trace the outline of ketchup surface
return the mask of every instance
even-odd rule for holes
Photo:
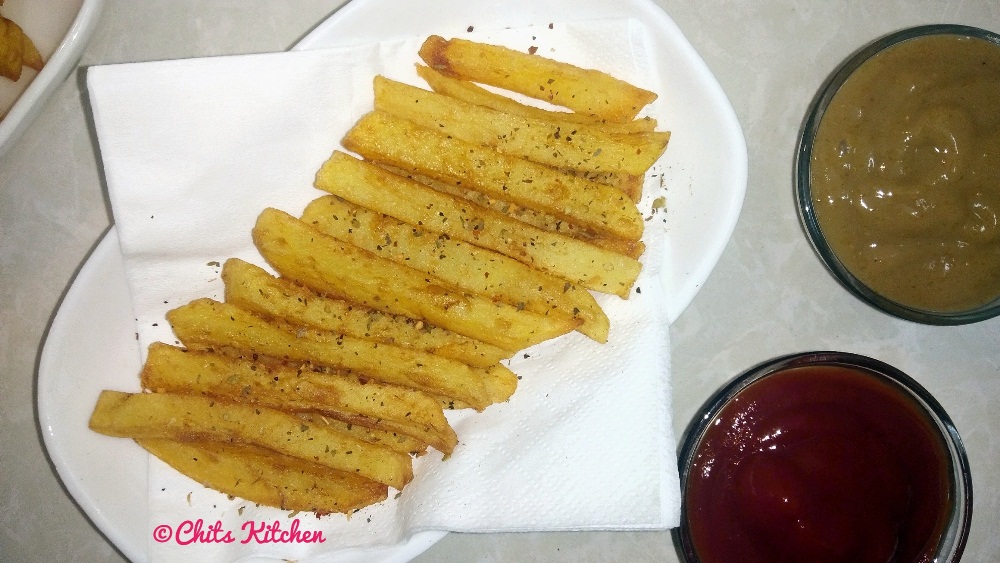
[[[898,561],[931,561],[950,510],[949,468],[946,447],[928,417],[904,391],[863,372],[848,367],[819,365],[793,368],[768,375],[752,384],[725,406],[703,436],[687,480],[685,499],[690,538],[702,562],[751,562]]]

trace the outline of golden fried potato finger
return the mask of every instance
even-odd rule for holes
[[[539,120],[551,120],[594,125],[610,133],[619,133],[623,134],[655,131],[658,122],[650,116],[620,123],[613,123],[595,116],[577,113],[549,110],[523,104],[509,97],[489,91],[472,82],[448,76],[427,66],[417,64],[417,74],[436,92],[477,105],[488,107],[508,113]]]
[[[185,350],[162,343],[152,343],[140,375],[143,387],[157,392],[195,393],[295,412],[313,412],[361,426],[411,435],[445,453],[450,453],[457,442],[457,437],[444,415],[439,402],[420,392],[407,388],[382,383],[343,373],[324,373],[315,371],[308,366],[271,363],[194,350]]]
[[[514,352],[406,317],[385,313],[353,303],[320,295],[308,288],[287,279],[276,278],[261,268],[232,257],[224,263],[221,276],[225,284],[225,300],[251,312],[285,319],[290,322],[323,330],[340,332],[351,336],[414,349],[452,359],[477,367],[487,367],[511,356]]]
[[[17,24],[10,20],[0,16],[0,75],[14,81],[19,80],[22,72],[25,49],[25,36],[22,30]]]
[[[518,377],[514,372],[502,365],[499,364],[486,369],[487,373],[483,380],[488,394],[495,403],[505,402],[512,396],[516,389],[518,382]]]
[[[269,209],[262,212],[253,231],[253,239],[264,258],[282,275],[294,279],[320,293],[343,296],[351,301],[380,310],[424,320],[434,325],[510,350],[518,350],[575,330],[577,324],[561,318],[540,315],[452,288],[443,282],[414,269],[397,264],[323,234],[297,219],[277,210]]]
[[[590,125],[526,118],[469,103],[377,75],[374,81],[375,108],[473,144],[492,147],[501,152],[561,169],[593,171],[607,171],[631,174],[644,174],[664,152],[670,137],[670,132],[652,132],[629,134],[612,134]]]
[[[386,499],[389,490],[386,485],[364,478],[331,469],[322,465],[283,455],[258,447],[220,442],[180,442],[158,438],[144,438],[136,440],[140,446],[178,471],[205,486],[226,494],[255,503],[285,510],[314,512],[318,515],[337,513],[346,514]]]
[[[596,291],[614,294],[627,298],[641,268],[641,264],[636,260],[573,238],[535,228],[499,213],[434,189],[338,151],[325,162],[317,174],[315,186],[351,202],[434,232],[499,252],[528,265]]]
[[[405,454],[422,455],[426,453],[429,444],[425,441],[411,435],[378,428],[372,428],[355,424],[351,422],[314,413],[297,413],[298,417],[307,423],[321,424],[325,425],[369,443],[382,446],[396,452]]]
[[[582,239],[589,243],[600,248],[637,260],[642,256],[645,251],[645,244],[641,241],[628,241],[620,239],[616,239],[596,237],[597,238]]]
[[[23,50],[22,61],[23,65],[38,71],[42,70],[44,63],[42,56],[31,39],[27,35],[22,33],[23,43]]]
[[[271,357],[299,362],[307,362],[323,366],[348,369],[384,382],[460,399],[480,410],[491,404],[482,383],[483,368],[474,368],[456,361],[414,350],[350,337],[333,332],[301,327],[276,319],[266,319],[227,303],[201,298],[168,312],[166,317],[181,342],[188,348],[230,347]]]
[[[158,438],[184,442],[212,441],[252,445],[315,463],[400,489],[412,479],[412,462],[409,455],[397,453],[383,447],[364,442],[328,427],[306,424],[293,414],[265,407],[231,402],[195,395],[148,393],[134,394],[104,390],[100,395],[89,422],[90,429],[111,436],[137,439]]]
[[[367,159],[433,178],[480,191],[492,197],[546,212],[604,235],[638,241],[643,234],[644,222],[634,203],[624,192],[610,186],[560,172],[542,164],[500,153],[491,148],[466,142],[439,131],[427,128],[385,112],[373,111],[362,117],[348,132],[342,140],[343,146]]]
[[[570,170],[562,170],[562,172],[577,177],[586,179],[595,182],[611,186],[623,192],[633,203],[637,203],[641,200],[645,176],[637,174],[622,174],[614,172],[602,171]]]
[[[408,173],[398,168],[376,163],[380,166],[395,174],[417,181],[438,191],[462,198],[543,230],[568,236],[637,260],[645,252],[645,245],[641,240],[637,241],[604,237],[598,235],[589,230],[546,213],[491,197],[478,191],[468,189],[421,175]]]
[[[426,39],[418,54],[428,66],[442,73],[520,93],[527,96],[565,107],[579,113],[598,116],[612,122],[623,122],[631,120],[647,105],[656,99],[657,95],[600,71],[582,68],[536,55],[519,52],[508,48],[459,39],[447,39],[434,35]]]
[[[496,252],[429,232],[399,220],[358,206],[334,196],[326,196],[310,202],[303,213],[302,220],[322,232],[383,257],[405,264],[463,289],[543,315],[559,315],[579,318],[582,322],[577,330],[600,342],[606,342],[609,326],[609,320],[592,295],[583,289]]]
[[[504,366],[499,364],[487,369],[484,378],[484,385],[488,394],[496,404],[507,401],[515,392],[518,384],[519,376]],[[446,398],[441,398],[441,404],[443,409],[452,410],[459,410],[470,407],[460,401],[451,400]]]

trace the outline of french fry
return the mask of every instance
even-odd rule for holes
[[[486,371],[483,381],[488,395],[494,403],[500,403],[509,399],[516,390],[518,382],[518,376],[512,371],[502,364],[498,364],[485,369]],[[448,408],[454,408],[453,405]]]
[[[368,427],[314,413],[296,413],[298,417],[308,424],[320,424],[325,425],[369,443],[382,446],[396,452],[405,454],[424,455],[428,446],[427,442],[411,435],[387,430]]]
[[[314,512],[318,515],[334,513],[350,513],[360,508],[385,500],[389,491],[386,485],[354,475],[333,470],[322,465],[283,455],[258,447],[220,442],[182,442],[156,438],[137,439],[140,446],[178,471],[207,487],[254,503],[277,507],[283,510]]]
[[[597,116],[611,122],[625,122],[631,120],[647,105],[657,98],[655,93],[637,87],[603,72],[579,67],[550,59],[516,51],[508,48],[459,39],[448,40],[436,35],[430,35],[423,44],[418,54],[428,66],[444,74],[505,89],[570,109],[578,113]]]
[[[577,282],[586,288],[627,298],[642,265],[636,260],[573,238],[541,230],[515,220],[505,215],[438,191],[341,152],[337,151],[323,165],[317,174],[315,186],[360,206],[368,208],[430,231],[496,251],[536,268],[572,282]]]
[[[23,65],[37,71],[41,71],[44,65],[43,58],[33,42],[27,35],[23,35],[24,45],[24,52],[22,58]]]
[[[18,24],[0,15],[0,75],[14,81],[19,80],[24,66],[40,71],[44,63],[41,55],[32,41]]]
[[[565,122],[531,119],[472,104],[376,75],[374,82],[375,108],[473,144],[492,147],[501,152],[558,168],[599,172],[607,171],[630,174],[644,174],[664,152],[670,137],[670,132],[650,132],[630,134],[610,134],[595,126]]]
[[[227,346],[280,359],[351,370],[377,380],[461,400],[480,411],[491,403],[482,382],[484,368],[475,368],[453,360],[409,349],[346,336],[333,332],[301,327],[276,319],[265,319],[227,303],[201,298],[168,312],[166,316],[178,338],[187,348],[210,348]]]
[[[609,122],[596,116],[570,112],[554,111],[524,104],[503,95],[492,92],[472,82],[448,76],[427,66],[417,64],[417,74],[436,92],[474,104],[525,117],[542,120],[554,120],[598,126],[607,132],[624,134],[654,131],[657,125],[656,120],[649,117],[618,123]]]
[[[494,198],[475,190],[468,189],[421,175],[408,173],[398,168],[379,163],[375,163],[393,173],[421,183],[441,192],[462,198],[543,230],[568,236],[637,260],[645,252],[645,245],[641,240],[637,241],[603,237],[579,226],[543,212]]]
[[[563,172],[571,175],[614,187],[626,194],[633,203],[637,203],[641,200],[643,187],[645,176],[636,174],[621,174],[613,172],[603,171],[598,172],[581,170],[564,170]]]
[[[0,75],[14,81],[19,80],[22,72],[25,49],[24,33],[18,25],[9,19],[0,16]]]
[[[480,191],[492,197],[540,210],[607,236],[631,240],[640,240],[644,226],[642,217],[635,205],[625,193],[613,187],[563,173],[535,162],[497,152],[489,147],[473,144],[381,111],[373,111],[362,117],[342,139],[343,146],[369,160],[385,163],[404,170]]]
[[[413,478],[411,457],[362,441],[326,426],[308,425],[293,414],[270,408],[231,402],[195,395],[148,393],[134,394],[105,390],[100,395],[89,422],[91,430],[110,436],[136,439],[157,438],[183,442],[214,441],[258,446],[282,454],[317,463],[329,468],[370,479],[400,490]]]
[[[641,241],[628,241],[620,239],[615,239],[597,237],[593,238],[581,238],[581,240],[598,247],[621,255],[630,258],[638,260],[642,256],[645,251],[645,244]]]
[[[541,315],[454,289],[443,282],[409,267],[405,267],[323,234],[284,212],[269,209],[260,214],[252,235],[258,249],[267,261],[282,275],[294,279],[320,293],[342,296],[354,302],[380,310],[424,320],[434,325],[510,350],[518,350],[575,330],[577,324],[562,318]]]
[[[592,116],[566,112],[554,112],[522,104],[505,96],[496,94],[468,81],[452,78],[423,65],[417,65],[417,72],[435,92],[473,104],[487,107],[515,115],[541,120],[550,120],[597,125],[607,132],[624,134],[631,133],[653,132],[657,124],[656,120],[648,117],[625,123],[609,123]],[[615,187],[626,193],[635,204],[641,200],[644,176],[639,174],[622,174],[606,171],[572,170],[562,170],[571,175]]]
[[[391,217],[363,208],[333,196],[326,196],[310,202],[303,213],[302,220],[322,232],[378,255],[410,266],[463,289],[543,315],[559,315],[579,318],[582,322],[576,330],[600,342],[606,342],[609,326],[608,318],[591,294],[585,290],[496,252],[429,232]]]
[[[440,403],[424,394],[408,388],[371,381],[352,374],[315,371],[308,366],[277,364],[194,350],[185,350],[162,343],[154,343],[149,347],[147,358],[140,375],[143,387],[158,392],[195,393],[295,412],[314,412],[356,425],[414,436],[447,454],[451,452],[457,442],[455,433],[444,416]]]
[[[409,318],[385,313],[343,300],[320,295],[306,287],[282,278],[276,278],[261,268],[232,257],[224,263],[221,276],[225,285],[225,300],[251,312],[285,319],[290,322],[323,330],[341,332],[347,335],[418,350],[459,361],[477,367],[487,367],[511,356],[514,352]]]

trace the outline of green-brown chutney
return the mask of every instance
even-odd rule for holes
[[[943,34],[918,37],[899,42],[861,64],[835,93],[820,122],[812,151],[811,186],[812,201],[821,232],[835,255],[852,274],[873,291],[897,303],[923,311],[946,312],[966,311],[992,302],[1000,296],[1000,60],[1000,46],[980,38]]]

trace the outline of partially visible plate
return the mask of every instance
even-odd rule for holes
[[[16,82],[0,77],[0,156],[4,153],[18,138],[51,94],[75,67],[99,19],[103,0],[7,0],[0,9],[0,14],[18,24],[36,45],[45,62],[41,71],[24,68],[21,78]]]
[[[514,1],[448,0],[413,2],[406,0],[354,0],[324,21],[294,47],[298,50],[330,47],[425,34],[460,35],[470,26],[493,27],[544,25],[555,21],[632,17],[650,27],[654,61],[661,75],[671,78],[657,90],[665,99],[668,113],[658,121],[673,134],[662,166],[668,207],[663,217],[669,237],[663,280],[668,296],[668,316],[672,322],[686,308],[715,265],[731,235],[742,207],[747,175],[747,152],[741,129],[731,106],[712,74],[670,18],[649,0],[622,0],[613,3],[597,0]],[[134,443],[89,432],[86,422],[101,389],[138,390],[140,361],[135,322],[116,230],[112,226],[83,265],[53,320],[39,363],[38,404],[42,434],[53,463],[71,495],[108,539],[133,561],[148,560],[147,455]],[[405,561],[419,554],[445,534],[427,531],[392,549],[338,554],[337,561]]]

